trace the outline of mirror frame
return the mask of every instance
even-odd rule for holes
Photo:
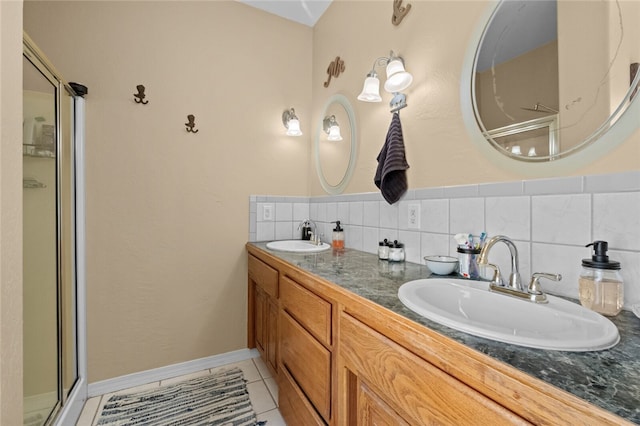
[[[355,112],[347,97],[341,94],[333,94],[326,102],[322,110],[322,113],[319,119],[316,134],[314,140],[314,149],[315,165],[318,177],[322,187],[329,194],[335,195],[343,193],[349,183],[355,169],[357,154],[357,133]],[[341,105],[345,110],[349,119],[350,129],[350,157],[348,166],[341,181],[335,186],[330,184],[326,179],[322,171],[320,156],[320,150],[321,136],[325,134],[323,128],[323,120],[326,115],[329,108],[334,103]]]
[[[576,148],[561,154],[560,158],[544,162],[530,162],[515,159],[511,156],[496,149],[492,142],[486,139],[475,115],[474,82],[474,75],[477,52],[486,28],[501,2],[500,0],[492,0],[487,8],[480,18],[478,24],[471,34],[462,67],[460,87],[460,101],[463,120],[473,144],[492,162],[502,168],[520,174],[536,177],[556,175],[561,175],[587,165],[611,151],[631,136],[636,130],[640,129],[640,96],[636,96],[628,107],[620,113],[620,106],[606,122],[587,139]],[[617,117],[616,122],[607,129],[611,119]],[[630,91],[625,98],[629,97]]]

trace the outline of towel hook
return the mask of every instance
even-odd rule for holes
[[[194,131],[195,123],[195,117],[192,113],[187,116],[188,122],[186,123],[185,124],[187,132],[196,133],[200,130],[199,129],[195,129]]]
[[[134,95],[135,99],[134,99],[136,103],[140,103],[144,105],[148,104],[150,102],[144,100],[146,96],[145,93],[145,86],[143,85],[138,85],[136,86],[138,93]]]
[[[402,93],[394,93],[394,96],[390,102],[390,106],[391,108],[390,112],[393,113],[398,111],[406,107],[407,107],[406,99],[406,95]]]
[[[411,4],[407,4],[406,6],[402,6],[402,0],[394,0],[393,4],[392,25],[398,26],[411,9]]]

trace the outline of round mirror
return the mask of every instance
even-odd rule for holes
[[[324,106],[322,116],[320,117],[314,143],[314,153],[317,173],[321,184],[325,191],[331,194],[340,194],[345,190],[355,167],[357,142],[355,114],[351,105],[345,96],[337,94],[331,97]]]
[[[466,59],[461,96],[467,127],[480,134],[484,145],[510,159],[533,163],[547,163],[583,151],[597,140],[603,138],[619,122],[627,122],[627,135],[638,126],[638,103],[634,96],[640,81],[640,75],[637,71],[640,60],[640,2],[609,0],[600,1],[550,0],[509,0],[498,2],[488,14],[487,24],[476,35]]]

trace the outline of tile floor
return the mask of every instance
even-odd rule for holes
[[[253,407],[257,414],[259,421],[267,420],[267,426],[286,426],[277,406],[278,396],[278,390],[276,382],[266,366],[260,358],[253,358],[236,363],[225,365],[218,368],[237,366],[242,369],[244,376],[247,381],[247,386]],[[91,398],[87,400],[76,426],[93,426],[97,421],[102,406],[113,393],[109,393]],[[217,369],[213,368],[186,375],[155,382],[121,391],[126,392],[146,389],[210,374]]]

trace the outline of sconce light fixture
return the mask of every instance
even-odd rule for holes
[[[336,120],[335,115],[331,115],[324,118],[323,123],[323,128],[325,132],[329,135],[327,140],[334,141],[339,141],[343,140],[342,136],[341,136],[339,124]]]
[[[412,75],[404,69],[404,61],[401,57],[396,56],[392,50],[389,57],[381,57],[375,60],[371,70],[367,75],[364,84],[362,92],[358,95],[357,99],[366,102],[379,102],[382,100],[379,93],[379,81],[378,76],[375,70],[375,66],[386,66],[386,71],[387,79],[384,85],[385,90],[390,93],[398,93],[404,90],[410,86],[413,80]]]
[[[283,112],[282,119],[284,125],[287,130],[286,133],[289,136],[301,136],[302,132],[300,128],[300,123],[298,117],[296,116],[294,108],[289,109],[291,110],[286,110]]]

